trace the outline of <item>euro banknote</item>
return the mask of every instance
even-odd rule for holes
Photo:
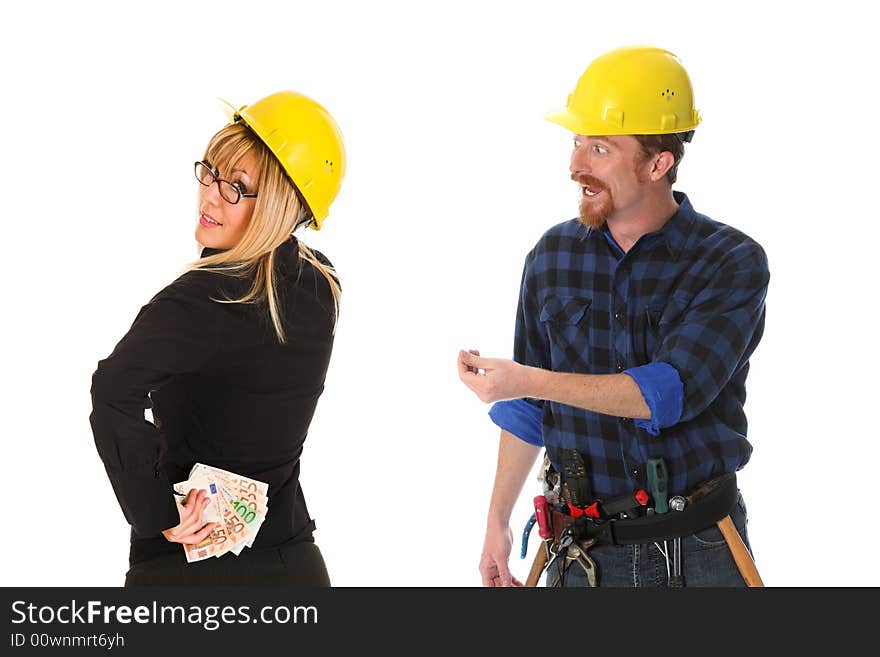
[[[180,496],[177,503],[181,504],[190,490],[201,489],[206,491],[209,501],[202,518],[203,523],[218,523],[211,534],[198,544],[183,545],[187,562],[199,561],[212,557],[219,557],[228,552],[239,555],[245,547],[251,547],[268,511],[268,484],[257,480],[197,462],[191,469],[188,480],[174,484],[174,491]]]

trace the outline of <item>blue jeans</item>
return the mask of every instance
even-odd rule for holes
[[[638,544],[618,546],[606,545],[590,548],[588,554],[595,561],[599,587],[643,587],[666,588],[668,584],[666,560],[659,548],[664,548],[661,540],[658,547],[653,544]],[[729,549],[719,529],[713,526],[681,539],[681,569],[685,587],[744,587],[745,583],[740,575]],[[587,587],[586,572],[575,562],[568,562],[571,566],[564,570],[560,584],[565,587]],[[746,508],[740,493],[736,504],[730,515],[736,529],[751,553],[746,530],[747,519]],[[547,572],[547,585],[555,579],[559,572],[559,564],[564,560],[560,559],[551,564]],[[666,541],[670,571],[672,566],[672,540]]]

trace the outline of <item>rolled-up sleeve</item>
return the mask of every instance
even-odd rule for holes
[[[696,294],[679,319],[665,331],[661,328],[661,339],[650,369],[635,368],[628,373],[636,380],[652,413],[649,431],[692,419],[704,411],[716,398],[732,377],[748,360],[761,338],[765,317],[765,302],[769,279],[769,271],[765,252],[754,242],[748,241],[730,251],[706,286]],[[667,367],[676,371],[682,387],[681,410],[675,419],[675,379]]]
[[[538,446],[543,446],[542,426],[541,421],[542,411],[539,406],[524,399],[514,399],[497,402],[492,406],[489,412],[490,417],[495,424],[527,443]]]
[[[628,369],[623,372],[633,378],[638,386],[651,413],[650,420],[634,419],[635,425],[645,429],[651,434],[655,436],[659,435],[661,429],[672,426],[678,422],[681,416],[683,404],[683,385],[677,370],[666,362],[653,362],[648,364],[634,368]]]
[[[183,296],[173,296],[160,293],[140,311],[130,329],[107,358],[100,361],[93,375],[91,388],[92,408],[90,418],[95,444],[125,517],[139,536],[152,536],[180,522],[169,480],[160,466],[166,448],[165,439],[159,428],[145,419],[144,411],[151,406],[149,394],[166,383],[175,375],[195,371],[202,367],[215,351],[218,344],[218,322],[211,320],[210,300],[194,301]]]

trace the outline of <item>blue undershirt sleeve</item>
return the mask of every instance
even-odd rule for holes
[[[541,417],[542,413],[541,408],[522,399],[516,399],[497,402],[490,409],[489,416],[496,425],[531,445],[543,446],[542,427]]]
[[[673,366],[664,362],[653,362],[645,365],[625,370],[623,373],[634,379],[640,390],[651,413],[650,420],[639,419],[634,420],[635,425],[646,430],[652,435],[656,436],[660,434],[660,429],[675,425],[681,417],[683,406],[684,391],[682,382],[678,372]]]

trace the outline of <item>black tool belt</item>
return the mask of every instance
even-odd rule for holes
[[[712,526],[733,511],[738,495],[735,473],[728,473],[714,479],[706,481],[685,496],[686,502],[684,510],[678,511],[671,509],[666,513],[633,518],[619,519],[611,518],[599,520],[587,517],[573,518],[569,515],[555,510],[551,514],[553,529],[557,540],[565,529],[578,540],[592,538],[599,544],[625,545],[630,544],[642,544],[688,536]]]

